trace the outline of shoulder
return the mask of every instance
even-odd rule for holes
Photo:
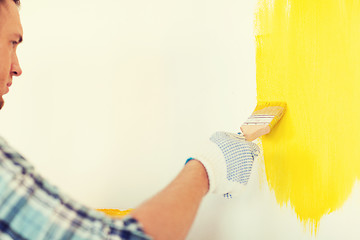
[[[33,171],[33,166],[27,161],[25,159],[20,153],[11,146],[10,145],[4,138],[0,136],[0,167],[3,169],[9,170],[15,173],[20,172],[24,174]]]

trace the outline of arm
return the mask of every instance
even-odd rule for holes
[[[246,185],[250,176],[253,162],[259,149],[255,143],[245,142],[242,135],[220,132],[216,132],[204,145],[200,152],[192,154],[192,160],[188,162],[180,173],[166,188],[132,212],[131,215],[139,221],[143,226],[145,232],[157,240],[178,239],[184,239],[186,236],[193,222],[202,199],[209,192],[222,194],[226,197],[230,198]]]
[[[42,239],[46,240],[51,239],[77,240],[100,239],[116,240],[135,239],[140,240],[151,239],[144,234],[142,229],[135,219],[128,217],[121,219],[113,219],[99,212],[85,206],[71,199],[36,173],[32,165],[13,149],[0,137],[0,233],[1,239]]]
[[[179,174],[167,187],[152,198],[133,211],[131,215],[143,224],[145,232],[157,240],[180,239],[185,239],[186,236],[194,220],[202,199],[208,191],[209,187],[208,179],[206,171],[202,164],[198,161],[194,160],[187,163],[183,169]]]
[[[136,218],[145,226],[145,232],[158,239],[181,239],[185,238],[192,224],[201,201],[205,194],[209,192],[224,194],[228,196],[236,192],[236,188],[246,185],[251,171],[254,154],[251,145],[235,134],[218,132],[210,138],[210,146],[201,153],[192,155],[191,159],[171,184],[133,212],[135,219],[129,216],[122,220],[110,218],[71,199],[36,173],[31,165],[0,137],[0,233],[6,236],[13,236],[17,238],[36,239],[68,239],[85,240],[90,238],[107,239],[150,239],[143,231],[142,227],[138,225]]]

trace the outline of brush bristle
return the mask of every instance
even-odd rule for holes
[[[285,112],[287,104],[284,102],[258,102],[258,103],[252,115],[265,115],[274,116],[273,120],[271,121],[269,125],[271,130],[272,129],[280,119],[281,119]]]
[[[254,111],[254,112],[258,110],[265,109],[263,108],[275,106],[281,107],[285,110],[287,105],[286,102],[282,102],[278,101],[276,102],[258,102],[256,107]]]

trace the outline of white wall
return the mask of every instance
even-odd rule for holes
[[[216,0],[151,0],[70,1],[33,0],[23,2],[21,13],[24,30],[24,43],[19,48],[19,56],[23,70],[23,76],[15,80],[10,92],[5,98],[5,106],[0,115],[0,132],[35,165],[42,174],[76,199],[93,208],[133,208],[161,189],[178,173],[187,157],[188,149],[217,130],[236,131],[255,106],[256,98],[253,22],[254,1]],[[288,208],[280,208],[265,184],[260,188],[259,177],[256,173],[251,184],[239,199],[230,201],[214,196],[209,196],[205,199],[193,228],[188,239],[308,239],[310,235],[304,232],[294,213]],[[326,229],[319,233],[319,239],[338,239],[336,233],[344,232],[331,230],[340,223],[330,219],[321,226]],[[340,216],[350,216],[354,220],[354,207],[347,207]],[[347,224],[348,229],[359,232]]]

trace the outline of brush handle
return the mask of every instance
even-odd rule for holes
[[[271,130],[269,125],[242,125],[240,128],[244,136],[246,141],[252,141],[263,135],[270,133],[270,129]]]

